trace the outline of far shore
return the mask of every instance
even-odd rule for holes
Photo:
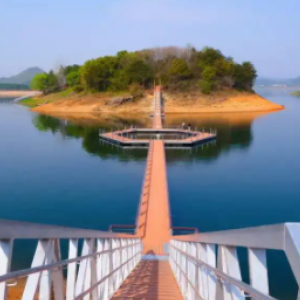
[[[36,91],[26,90],[0,90],[0,97],[6,97],[11,98],[16,97],[24,97],[32,95],[33,93],[37,93]]]
[[[164,110],[166,114],[188,113],[186,114],[203,113],[262,112],[269,112],[283,110],[285,106],[274,103],[254,93],[233,91],[217,92],[210,95],[204,95],[200,93],[174,92],[172,93],[167,91],[163,92]],[[60,95],[58,94],[48,95],[44,97],[37,97],[20,103],[32,107],[32,110],[44,114],[67,113],[86,113],[125,114],[129,113],[134,114],[150,114],[153,110],[153,96],[151,92],[146,92],[143,98],[116,105],[111,104],[112,95],[107,93],[85,94],[78,94],[72,93]]]

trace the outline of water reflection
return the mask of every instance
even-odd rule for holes
[[[0,95],[0,104],[3,104],[1,105],[6,104],[13,104],[13,102],[14,98],[1,97]]]
[[[85,151],[91,154],[104,158],[118,158],[121,160],[143,160],[145,156],[145,150],[131,149],[126,150],[119,147],[110,145],[103,142],[99,139],[99,130],[107,130],[118,129],[131,126],[144,127],[151,126],[151,119],[147,116],[140,118],[133,116],[98,116],[90,114],[74,114],[70,115],[58,115],[59,118],[43,115],[36,115],[33,120],[35,127],[41,131],[50,131],[53,133],[59,133],[65,138],[82,138],[82,146]],[[237,148],[241,151],[246,151],[250,146],[253,139],[253,133],[251,129],[252,124],[255,119],[266,113],[258,113],[230,114],[226,114],[192,115],[182,115],[178,114],[168,116],[164,121],[165,126],[174,127],[185,122],[185,124],[190,123],[193,128],[208,130],[211,128],[218,131],[218,136],[216,141],[189,150],[173,149],[168,151],[167,158],[169,162],[180,161],[206,160],[207,161],[216,159],[221,154]]]
[[[137,161],[145,159],[146,149],[125,149],[105,143],[99,139],[99,130],[110,130],[110,128],[121,128],[129,126],[130,122],[137,126],[143,126],[131,120],[119,120],[106,118],[105,120],[101,120],[97,122],[93,119],[81,119],[69,121],[65,119],[59,119],[44,115],[36,115],[33,120],[33,122],[36,128],[41,131],[50,131],[53,133],[60,133],[65,138],[82,138],[82,147],[87,153],[98,156],[104,159],[117,158],[122,161],[128,161],[132,160]]]

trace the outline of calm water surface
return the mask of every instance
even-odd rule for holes
[[[107,230],[110,224],[130,224],[134,223],[142,182],[147,152],[143,150],[124,150],[99,142],[97,130],[121,127],[133,123],[144,126],[149,120],[130,120],[104,118],[100,121],[75,120],[67,121],[30,113],[26,108],[12,104],[9,99],[2,99],[0,105],[0,218],[2,218]],[[286,110],[270,114],[221,114],[190,116],[166,116],[165,125],[177,125],[183,122],[202,128],[219,130],[217,142],[190,151],[184,150],[167,150],[168,175],[173,225],[196,227],[201,231],[208,231],[287,222],[300,222],[300,161],[298,157],[300,152],[300,99],[289,95],[287,91],[258,90],[258,92],[272,101],[286,105]],[[270,253],[269,257],[271,294],[288,300],[297,293],[291,274],[282,255],[275,253]],[[276,269],[272,261],[278,262]],[[240,255],[245,261],[245,253]]]

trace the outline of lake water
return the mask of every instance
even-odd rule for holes
[[[98,130],[122,127],[132,124],[145,125],[151,121],[147,119],[122,119],[105,117],[100,120],[91,120],[85,117],[68,121],[35,114],[18,105],[14,105],[9,99],[2,99],[0,105],[0,218],[106,230],[112,224],[134,224],[144,172],[147,150],[124,150],[99,142]],[[259,93],[266,98],[286,106],[286,110],[269,114],[242,113],[201,115],[188,117],[179,115],[166,117],[165,124],[171,126],[184,122],[201,128],[218,130],[217,142],[190,150],[166,150],[170,199],[173,225],[195,227],[202,231],[218,230],[287,222],[300,222],[300,162],[299,158],[300,148],[300,99],[289,95],[289,91],[260,89]],[[289,300],[297,294],[296,286],[286,262],[280,254],[271,252],[269,260],[278,262],[276,268],[270,263],[271,294]]]

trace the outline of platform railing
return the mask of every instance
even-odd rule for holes
[[[140,239],[124,235],[101,231],[78,229],[64,227],[0,220],[0,300],[7,300],[9,282],[16,281],[21,278],[27,277],[22,300],[32,300],[37,299],[50,300],[97,299],[105,300],[110,298],[139,262],[141,258],[141,243]],[[30,268],[16,271],[10,271],[14,241],[20,239],[37,240],[37,245]],[[60,248],[61,240],[68,240],[68,258],[63,261]]]
[[[231,230],[209,233],[197,234],[186,236],[176,236],[170,243],[169,258],[172,269],[185,299],[190,300],[208,300],[223,299],[242,300],[246,298],[269,300],[273,298],[269,294],[269,283],[266,254],[266,249],[279,250],[284,251],[299,288],[300,278],[300,223],[286,223],[284,224],[249,228],[245,229]],[[241,270],[240,264],[237,253],[237,247],[242,247],[247,248],[250,274],[250,285],[242,281]]]

